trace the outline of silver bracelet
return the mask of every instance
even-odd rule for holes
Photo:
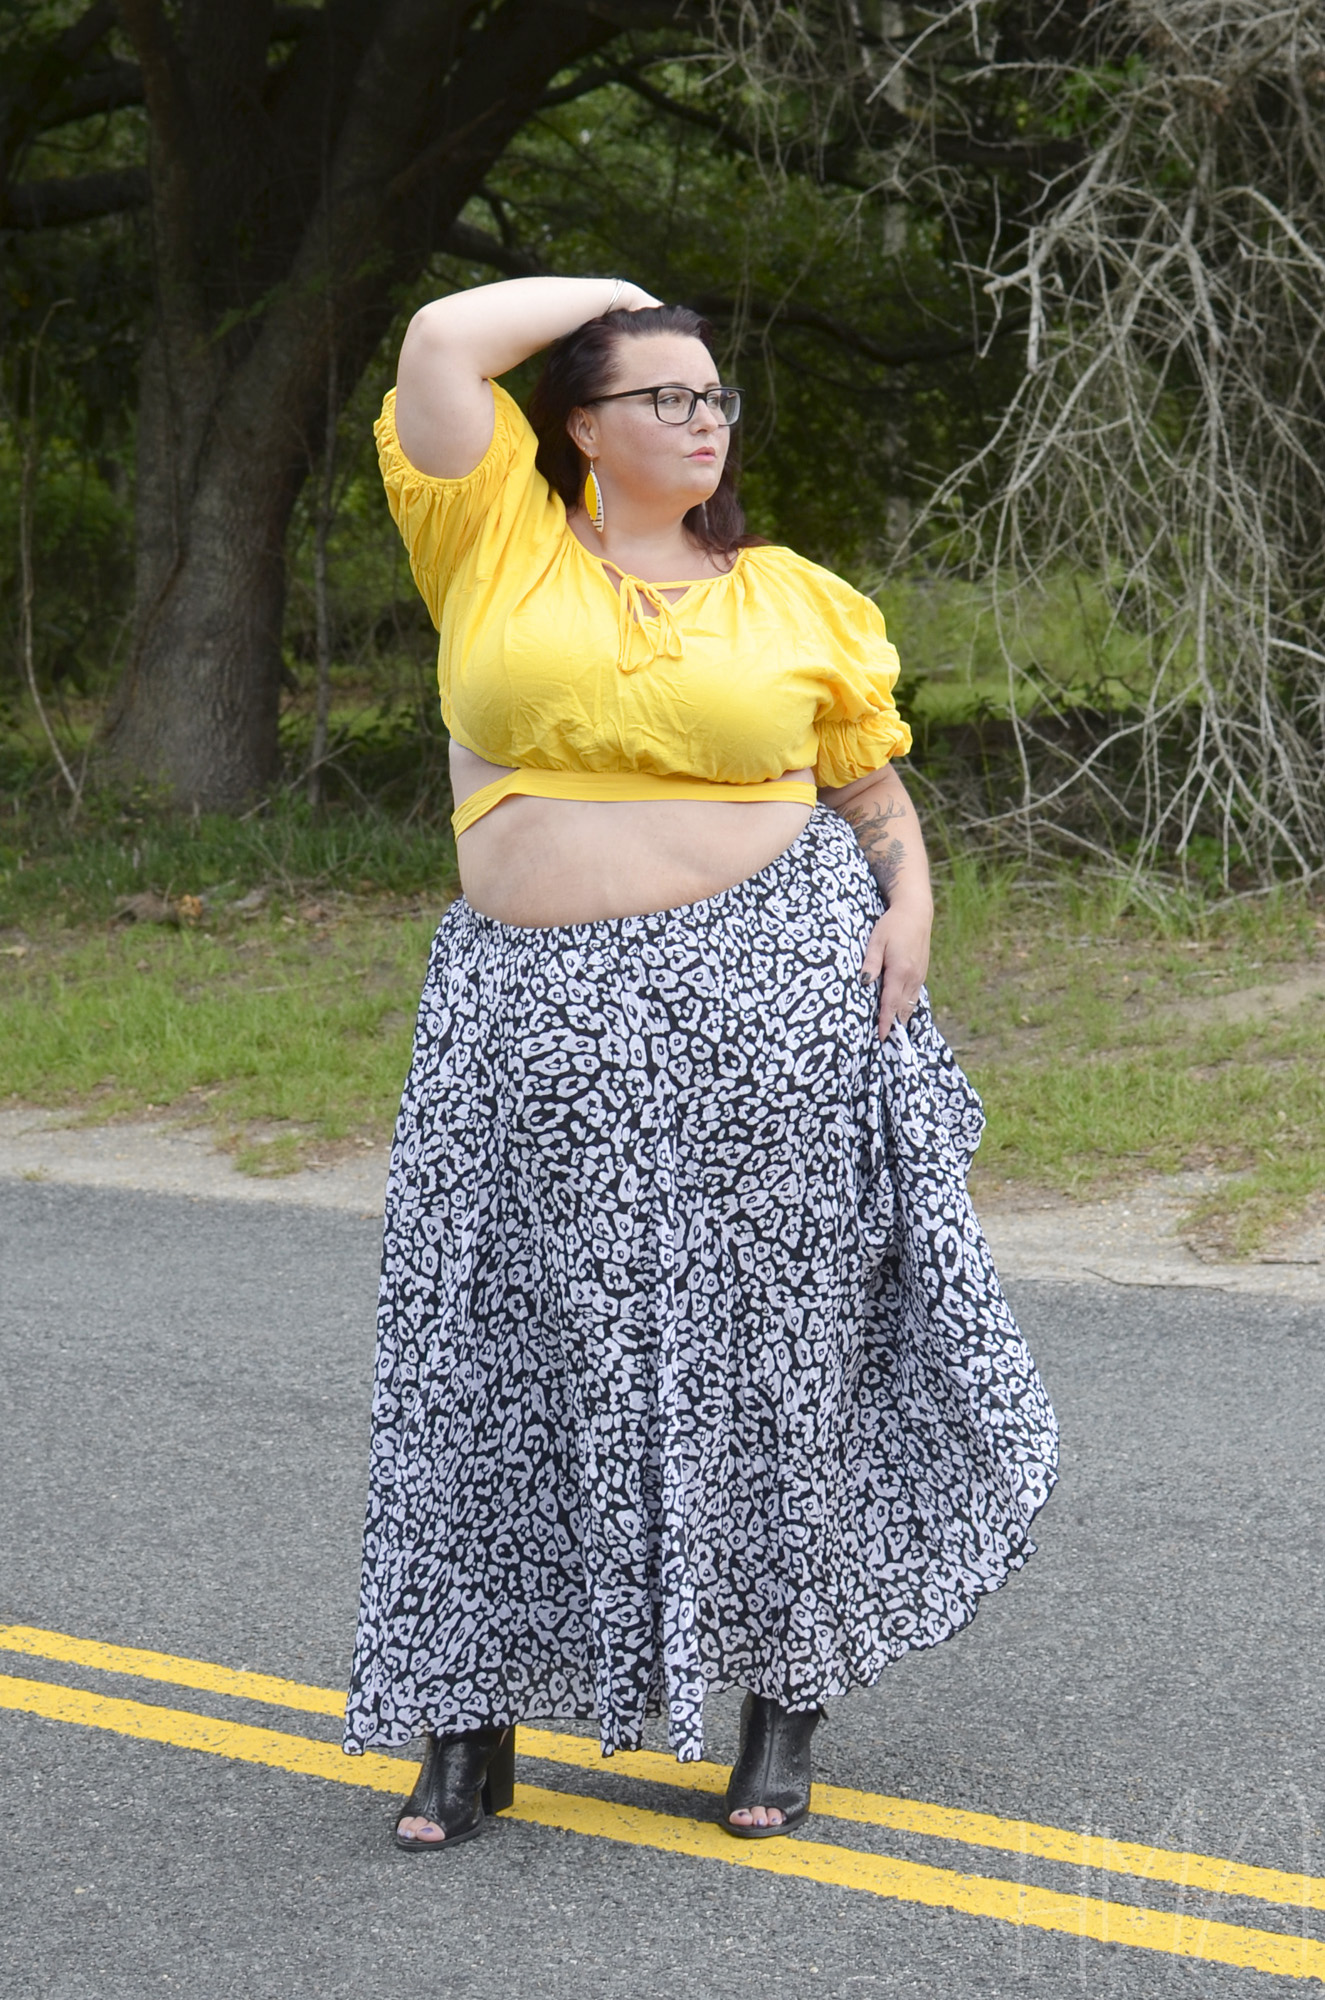
[[[614,289],[610,297],[608,304],[604,310],[604,315],[611,312],[615,308],[616,302],[621,292],[629,282],[621,278],[615,281]]]

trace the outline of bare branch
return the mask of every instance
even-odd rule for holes
[[[1134,875],[1161,861],[1218,868],[1227,885],[1291,870],[1312,880],[1325,853],[1325,566],[1325,0],[1067,0],[1040,12],[1005,0],[935,0],[930,7],[871,10],[886,31],[869,36],[852,0],[714,0],[730,59],[762,87],[750,92],[758,152],[781,168],[789,157],[790,108],[804,102],[821,134],[855,130],[876,188],[910,210],[938,215],[966,249],[975,325],[981,293],[1001,312],[1015,296],[1026,341],[1023,376],[991,439],[935,491],[903,560],[954,560],[983,581],[1007,676],[1006,724],[1020,789],[996,810],[971,808],[968,823],[1123,863]],[[1040,604],[1077,587],[1082,629],[1046,663],[1027,637]],[[991,209],[978,176],[1003,165],[1024,176],[1022,206]],[[901,123],[882,147],[859,106],[890,102]],[[1070,106],[1082,137],[1061,132]]]
[[[145,101],[142,74],[136,65],[116,59],[89,73],[72,79],[36,121],[36,130],[48,131],[97,115],[104,114]]]
[[[101,41],[115,24],[115,0],[96,0],[82,16],[64,32],[59,45],[61,58],[70,67],[80,64],[89,52]]]
[[[981,343],[973,338],[924,340],[888,345],[832,315],[793,301],[773,303],[754,296],[738,298],[722,294],[699,293],[688,296],[686,303],[708,318],[725,319],[739,316],[770,331],[780,324],[814,331],[882,366],[899,367],[940,362],[975,353]],[[490,267],[512,277],[545,275],[546,267],[516,244],[506,243],[486,230],[458,221],[450,226],[438,247],[447,254]],[[998,331],[1006,337],[1020,331],[1025,320],[1009,318]]]
[[[46,312],[32,346],[30,358],[26,418],[21,434],[19,501],[20,605],[20,649],[25,677],[38,719],[71,796],[71,814],[78,811],[81,789],[60,746],[41,695],[36,673],[34,647],[34,613],[35,585],[33,561],[33,529],[34,495],[39,455],[38,420],[38,371],[42,345],[53,315],[74,302],[65,297],[53,303]]]
[[[624,67],[615,79],[658,112],[709,132],[721,147],[751,157],[758,157],[758,141],[731,120],[662,91],[634,68]],[[825,145],[816,139],[808,145],[789,145],[784,163],[788,172],[806,171],[816,178],[864,192],[869,184],[855,170],[854,150]]]
[[[142,207],[148,199],[148,177],[144,168],[129,168],[66,179],[54,179],[13,185],[6,191],[2,225],[13,230],[31,231],[64,226]]]
[[[450,224],[438,246],[444,253],[500,271],[507,277],[546,276],[546,267],[518,247],[504,242],[487,231],[458,220]]]
[[[740,299],[716,294],[699,294],[687,300],[696,310],[716,319],[739,315],[762,321],[771,329],[779,324],[820,332],[839,345],[879,365],[893,367],[940,363],[985,351],[990,338],[1004,337],[1025,328],[1025,317],[1008,320],[990,336],[980,332],[955,338],[933,337],[897,343],[883,343],[833,314],[791,300],[775,304],[753,297]]]
[[[45,40],[19,44],[6,52],[5,89],[0,92],[0,173],[9,174],[34,132],[43,112],[115,23],[115,10],[111,0],[99,0],[66,30]]]
[[[544,111],[581,99],[601,89],[620,84],[629,84],[647,68],[652,68],[676,60],[690,50],[654,51],[645,61],[609,65],[599,63],[591,64],[565,84],[549,89],[540,100],[537,110]]]

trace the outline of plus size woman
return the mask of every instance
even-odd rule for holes
[[[595,1719],[605,1753],[639,1745],[646,1716],[661,1715],[678,1758],[702,1757],[706,1693],[744,1688],[741,1746],[721,1816],[736,1837],[785,1835],[809,1810],[811,1735],[827,1700],[876,1683],[892,1660],[948,1638],[1033,1550],[1028,1530],[1055,1477],[1054,1415],[1000,1288],[964,1186],[981,1108],[934,1027],[923,991],[932,907],[921,831],[893,763],[911,740],[891,698],[898,665],[876,606],[828,571],[744,532],[732,450],[741,392],[718,377],[704,322],[623,282],[545,278],[490,285],[429,305],[412,321],[376,434],[389,501],[436,626],[462,888],[433,946],[391,1161],[383,1256],[369,1505],[346,1749],[426,1743],[420,1778],[396,1825],[400,1846],[435,1853],[473,1836],[509,1799],[516,1724],[530,1717]],[[496,379],[543,348],[547,358],[527,419]]]

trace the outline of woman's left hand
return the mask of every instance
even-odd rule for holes
[[[895,1018],[905,1025],[915,1008],[928,967],[933,910],[896,902],[873,926],[860,973],[864,983],[872,983],[882,977],[878,1023],[880,1039],[886,1039]]]

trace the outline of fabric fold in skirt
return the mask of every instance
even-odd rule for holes
[[[965,1185],[983,1114],[923,1002],[905,1030],[877,1037],[877,990],[859,979],[865,943],[883,905],[854,836],[840,816],[819,807],[796,842],[758,875],[710,899],[655,914],[542,929],[507,926],[454,903],[433,948],[389,1171],[360,1619],[345,1729],[348,1751],[533,1717],[597,1718],[604,1750],[638,1746],[644,1717],[663,1712],[678,1757],[702,1756],[705,1693],[735,1684],[802,1710],[874,1681],[903,1653],[946,1640],[1033,1550],[1028,1528],[1055,1480],[1057,1432],[1049,1401],[1003,1295]]]

